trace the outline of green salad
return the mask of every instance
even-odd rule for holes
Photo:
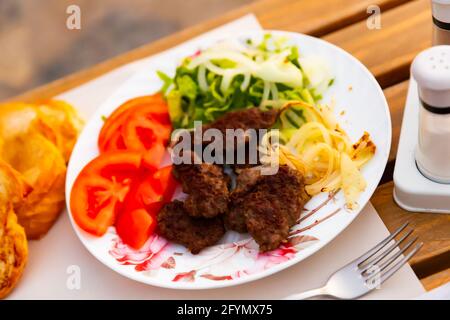
[[[224,41],[184,59],[173,77],[159,71],[158,75],[164,83],[161,89],[167,100],[170,115],[174,128],[192,128],[195,121],[211,122],[228,111],[253,107],[258,107],[266,109],[281,107],[287,101],[299,100],[312,104],[321,99],[324,92],[333,82],[330,70],[323,60],[315,56],[308,57],[301,56],[297,46],[289,44],[288,39],[267,34],[259,44],[249,38],[246,42],[234,41]]]

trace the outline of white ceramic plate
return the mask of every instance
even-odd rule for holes
[[[257,245],[250,236],[228,232],[219,244],[204,250],[199,255],[192,255],[182,246],[171,243],[156,235],[151,237],[140,251],[133,250],[122,243],[116,234],[112,226],[103,237],[95,237],[81,230],[74,222],[69,211],[69,215],[74,229],[81,241],[92,254],[105,265],[124,276],[148,284],[163,287],[181,289],[198,289],[215,288],[236,285],[255,280],[280,271],[306,258],[319,250],[338,235],[353,221],[372,195],[383,173],[389,153],[391,140],[391,123],[389,109],[381,88],[367,69],[356,59],[341,49],[322,40],[300,34],[276,31],[270,33],[287,36],[293,44],[297,44],[301,55],[317,55],[323,57],[331,67],[335,80],[333,85],[324,96],[322,103],[335,102],[335,111],[340,122],[354,142],[367,130],[378,148],[374,158],[361,170],[367,182],[367,187],[359,199],[359,209],[352,211],[345,210],[342,191],[330,200],[328,193],[317,195],[307,203],[303,217],[313,209],[315,213],[293,227],[289,243],[271,252],[260,254]],[[72,185],[81,169],[92,159],[98,155],[97,138],[103,123],[102,117],[107,116],[122,103],[133,97],[150,94],[160,89],[161,82],[155,73],[157,69],[173,75],[176,67],[183,58],[196,52],[199,48],[194,46],[179,55],[159,55],[156,59],[153,68],[142,70],[133,76],[102,105],[86,126],[75,147],[69,165],[66,184],[66,198],[69,205]],[[268,31],[242,34],[236,37],[240,39],[261,38]],[[203,43],[202,48],[206,48],[213,42],[222,39],[212,39]],[[322,222],[313,225],[318,220]]]

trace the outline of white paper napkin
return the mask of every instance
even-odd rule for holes
[[[46,237],[38,241],[31,241],[29,262],[22,279],[15,291],[8,297],[12,299],[279,299],[291,294],[323,285],[330,274],[370,248],[388,235],[388,231],[377,214],[370,202],[349,227],[327,246],[311,257],[288,269],[266,278],[239,286],[220,289],[189,291],[173,290],[154,287],[132,281],[119,275],[102,264],[89,254],[78,239],[71,226],[65,211]],[[61,95],[60,97],[74,104],[87,119],[105,99],[139,68],[143,68],[152,63],[152,56],[122,67]],[[410,267],[406,265],[380,288],[367,295],[366,299],[405,299],[417,297],[425,291]],[[249,30],[258,30],[262,28],[251,14],[189,41],[199,43],[206,38],[220,34],[225,36],[236,31]],[[70,281],[73,267],[81,271],[81,289],[71,289]],[[183,44],[161,54],[171,55],[183,49]]]
[[[445,284],[430,291],[418,297],[417,300],[450,300],[450,282],[446,284]]]

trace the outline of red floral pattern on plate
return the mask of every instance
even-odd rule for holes
[[[131,248],[122,242],[120,238],[118,237],[113,240],[113,247],[110,251],[110,254],[120,263],[126,265],[135,265],[136,271],[143,271],[157,269],[161,267],[166,268],[170,266],[175,267],[175,260],[167,261],[171,258],[165,250],[169,243],[167,240],[155,234],[153,234],[147,241],[141,249],[137,250]]]
[[[313,228],[336,214],[342,209],[337,209],[321,219],[317,220],[305,227],[295,226],[291,232],[287,242],[283,244],[278,248],[269,252],[260,253],[258,245],[252,237],[235,241],[233,237],[225,236],[224,243],[207,248],[195,257],[184,248],[174,244],[154,233],[140,250],[136,250],[125,245],[118,236],[113,239],[113,246],[109,253],[122,265],[133,265],[136,271],[166,270],[172,281],[177,282],[181,281],[188,282],[193,282],[198,278],[206,279],[212,281],[222,281],[231,280],[258,273],[271,268],[294,258],[298,252],[320,240],[312,235],[305,235],[304,232]],[[332,193],[324,202],[314,209],[304,212],[299,222],[305,220],[334,198]],[[244,261],[243,266],[236,266],[235,261]]]

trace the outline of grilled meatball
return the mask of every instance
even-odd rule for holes
[[[233,165],[237,168],[243,168],[258,164],[259,159],[257,157],[258,153],[256,147],[260,138],[258,130],[271,128],[276,122],[278,114],[278,110],[271,110],[264,112],[260,109],[255,107],[255,108],[246,109],[230,112],[211,123],[203,126],[203,132],[211,128],[218,129],[222,134],[224,139],[223,141],[224,151],[222,158],[229,161],[226,163]],[[232,163],[226,156],[226,150],[230,151],[231,145],[234,149],[234,153],[227,157],[233,156]],[[230,136],[226,134],[227,129],[237,130],[241,128],[241,132],[235,130],[234,135]],[[255,129],[254,135],[250,135],[246,131],[250,129]],[[242,155],[242,159],[238,159],[238,154]]]
[[[216,158],[221,166],[227,158],[226,154],[227,150],[231,153],[231,145],[234,149],[232,156],[233,163],[227,163],[239,168],[243,168],[258,164],[257,157],[258,153],[256,149],[249,151],[250,147],[257,146],[259,129],[269,129],[275,124],[278,114],[278,110],[262,111],[256,107],[254,108],[239,110],[227,113],[212,123],[203,125],[202,132],[204,133],[209,129],[216,129],[220,131],[223,136],[222,144],[224,149],[220,151],[220,154],[216,154],[217,150],[211,155]],[[180,143],[186,145],[189,150],[184,150],[194,154],[194,146],[198,142],[194,141],[194,131],[189,133],[191,142],[190,145],[184,142],[182,136],[172,143],[173,148]],[[201,141],[201,146],[196,151],[202,152],[206,146],[213,142],[216,137],[212,137],[210,141]],[[235,131],[233,136],[227,137],[226,132],[227,128],[232,130],[243,129],[242,135]],[[248,135],[246,130],[254,128],[256,135]],[[244,155],[242,159],[238,159],[237,154]],[[255,142],[250,143],[251,138],[257,139]],[[179,156],[178,148],[175,156]],[[201,154],[196,154],[197,157],[201,158]],[[249,158],[252,153],[253,158]],[[237,163],[239,161],[243,163]]]
[[[228,180],[221,167],[213,164],[205,163],[200,164],[183,164],[174,166],[174,174],[182,184],[183,192],[187,193],[188,197],[184,204],[187,213],[193,217],[200,217],[211,218],[222,214],[226,212],[228,205],[229,194],[228,187]]]
[[[184,245],[194,254],[199,253],[202,249],[215,244],[221,239],[225,232],[222,220],[218,217],[209,219],[203,218],[193,218],[188,215],[184,207],[183,202],[177,200],[165,205],[158,215],[158,232],[164,237],[171,241]]]
[[[251,193],[246,196],[243,208],[243,212],[246,220],[246,226],[249,233],[259,245],[259,250],[263,252],[273,250],[279,247],[282,242],[285,242],[289,234],[290,224],[289,226],[288,216],[280,204],[277,200],[277,196],[269,194],[265,191],[260,191],[259,190]]]
[[[287,215],[289,226],[295,225],[300,215],[304,205],[309,199],[305,189],[303,178],[299,172],[285,165],[279,167],[277,174],[271,175],[261,176],[257,183],[256,190],[268,195],[273,195],[272,203],[276,206],[280,207],[280,211]]]
[[[304,184],[303,179],[299,172],[286,166],[281,166],[275,175],[257,175],[253,170],[257,169],[245,169],[241,171],[240,176],[245,175],[240,179],[238,178],[237,186],[231,196],[230,209],[226,216],[225,221],[227,228],[241,232],[248,231],[259,245],[261,251],[268,251],[277,248],[287,237],[290,229],[297,221],[304,205],[309,198],[304,189]]]
[[[215,121],[209,124],[203,126],[203,130],[210,128],[215,128],[219,130],[225,135],[226,129],[244,129],[242,130],[253,129],[257,130],[260,129],[266,129],[272,127],[275,123],[277,119],[278,114],[278,110],[273,109],[268,111],[263,111],[259,108],[255,107],[255,108],[246,109],[229,112],[224,115]]]
[[[234,230],[241,233],[247,233],[246,219],[243,210],[244,208],[243,203],[246,198],[245,196],[251,191],[253,187],[257,182],[261,175],[260,170],[256,168],[249,168],[247,169],[238,170],[238,175],[236,179],[236,186],[230,196],[230,201],[229,208],[227,212],[224,217],[224,221],[226,228],[230,230]]]

